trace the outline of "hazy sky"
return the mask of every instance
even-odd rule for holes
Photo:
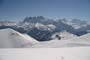
[[[0,20],[21,20],[25,18],[25,17],[34,16],[43,16],[56,19],[57,18],[65,18],[70,19],[75,18],[84,19],[82,20],[86,19],[84,20],[90,20],[90,0],[0,0]]]

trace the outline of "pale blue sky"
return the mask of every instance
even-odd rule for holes
[[[77,18],[85,20],[90,20],[90,0],[0,0],[0,20],[22,20],[26,17],[33,16],[43,16],[56,19],[57,18],[64,18],[68,19]]]

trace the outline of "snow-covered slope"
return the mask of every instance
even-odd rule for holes
[[[70,40],[70,38],[67,40],[59,40],[57,39],[49,41],[43,42],[42,41],[41,43],[31,46],[35,48],[36,47],[44,48],[47,47],[55,47],[53,48],[62,47],[77,47],[86,46],[90,46],[90,33],[79,37],[71,38]],[[29,46],[28,45],[28,47],[29,47]]]
[[[46,48],[40,49],[41,48],[37,49],[39,48],[35,49],[1,49],[0,52],[0,60],[90,60],[90,47],[76,47],[72,48]]]
[[[90,42],[90,33],[83,35],[74,39],[71,40],[78,41],[83,41]]]
[[[89,46],[90,48],[90,42],[81,42],[77,41],[79,42],[72,41],[62,40],[63,41],[55,40],[51,40],[53,41],[46,42],[42,42],[38,44],[36,44],[29,48],[55,48],[68,47],[80,47]],[[26,47],[30,47],[28,46],[30,45],[26,46]]]
[[[25,47],[28,43],[30,47],[31,46],[34,44],[39,42],[37,41],[36,40],[32,38],[27,35],[24,34],[24,35],[12,29],[8,28],[9,29],[4,29],[0,30],[0,48],[12,48]]]
[[[31,37],[26,34],[22,34],[12,29],[3,29],[1,30],[0,31],[0,48],[16,48],[23,47],[27,48],[26,47],[33,48],[37,48],[41,47],[39,48],[52,47],[56,48],[59,47],[75,47],[86,46],[90,46],[90,33],[87,34],[79,37],[71,37],[74,35],[70,34],[69,34],[66,32],[63,33],[65,34],[61,33],[62,37],[63,36],[65,37],[60,40],[56,39],[48,41],[40,42],[36,41],[35,39]]]
[[[52,35],[51,37],[52,39],[56,39],[60,38],[60,40],[69,40],[73,38],[76,38],[77,36],[73,34],[66,31],[61,31],[63,32],[58,32]]]

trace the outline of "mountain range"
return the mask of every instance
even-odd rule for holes
[[[39,41],[47,41],[52,40],[52,36],[56,34],[56,33],[63,33],[61,32],[65,31],[76,36],[80,36],[86,34],[90,32],[90,23],[88,21],[84,21],[79,19],[76,19],[68,20],[64,18],[65,19],[56,19],[58,20],[51,19],[41,16],[36,16],[32,17],[26,17],[23,21],[19,22],[15,23],[17,22],[7,21],[0,21],[0,29],[9,28],[11,28],[21,33],[23,33],[27,34],[32,37]],[[58,34],[56,35],[59,36],[60,38],[62,37]]]

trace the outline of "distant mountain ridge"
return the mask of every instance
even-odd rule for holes
[[[86,22],[88,21],[83,21],[79,19],[76,19],[68,20],[64,18],[65,19],[59,19],[57,20],[46,18],[42,16],[37,16],[33,17],[27,17],[22,21],[14,24],[10,22],[9,21],[7,25],[5,21],[2,25],[2,23],[0,23],[0,29],[5,28],[11,28],[15,30],[20,32],[21,33],[25,33],[40,41],[45,41],[53,39],[51,37],[51,36],[56,33],[59,32],[59,33],[65,30],[68,32],[78,36],[80,36],[84,34],[89,33],[90,29],[90,23]]]

